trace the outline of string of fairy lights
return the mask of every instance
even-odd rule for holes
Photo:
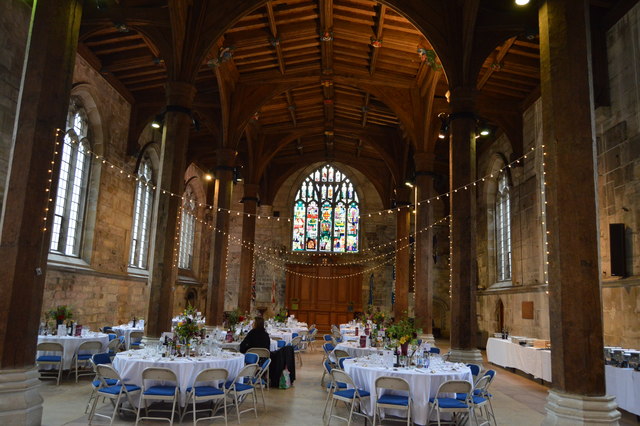
[[[543,148],[542,177],[542,214],[545,218],[545,207],[547,202],[544,196],[547,183],[545,179],[544,144],[539,147],[532,147],[530,151],[518,158],[507,164],[503,168],[447,192],[422,200],[416,201],[414,206],[410,205],[405,205],[392,208],[362,213],[361,216],[372,217],[376,215],[391,214],[407,209],[411,209],[415,215],[418,206],[438,201],[460,191],[465,191],[489,179],[494,178],[494,175],[517,165],[539,148]],[[103,155],[87,149],[84,154],[91,157],[114,170],[122,177],[138,182],[157,191],[157,186],[152,182],[111,162]],[[413,242],[400,246],[402,240],[410,240],[410,235],[396,240],[363,249],[360,253],[379,249],[391,245],[396,245],[396,250],[367,259],[340,263],[340,265],[359,264],[366,261],[376,260],[412,246]],[[212,210],[215,209],[219,212],[261,219],[291,222],[291,218],[252,213],[219,207],[204,203],[198,202],[197,206]],[[49,172],[48,184],[46,190],[49,194],[48,201],[44,211],[43,232],[47,230],[47,217],[50,204],[53,200],[50,193],[52,182],[52,175],[60,142],[59,138],[62,133],[60,129],[56,129],[56,147]],[[253,250],[257,257],[275,266],[268,254],[260,250],[277,252],[279,249],[264,246],[240,240],[239,243]],[[179,212],[180,217],[176,223],[173,263],[174,268],[179,258],[179,238],[183,209],[181,204]],[[545,283],[548,283],[548,231],[546,231],[544,239],[545,249]],[[449,242],[450,296],[452,285],[452,242],[450,237]],[[166,195],[184,200],[186,196],[163,189],[159,189],[161,194]],[[354,274],[358,275],[369,272],[390,262],[396,257],[385,260],[380,264]],[[418,234],[450,218],[447,216],[439,221],[420,230],[414,230],[414,241]],[[329,253],[299,252],[291,252],[297,255],[304,256],[325,256]],[[304,265],[314,264],[294,260],[288,262]],[[229,233],[216,229],[214,230],[234,239]],[[72,138],[68,141],[73,144],[80,143]],[[195,219],[206,224],[210,229],[214,227],[199,219]],[[228,243],[226,256],[228,261],[229,249]],[[452,224],[449,220],[450,236]],[[300,275],[297,271],[286,271]],[[414,269],[416,253],[414,249]],[[345,278],[354,275],[349,273]],[[414,286],[415,282],[415,268],[414,270]],[[283,267],[281,264],[275,267]]]
[[[494,174],[513,167],[519,164],[538,148],[533,146],[530,151],[509,163],[499,170],[479,178],[473,181],[444,193],[439,194],[423,200],[418,200],[414,206],[410,205],[404,205],[396,207],[361,213],[360,217],[372,217],[376,215],[380,216],[384,214],[392,214],[400,212],[404,209],[410,209],[415,213],[415,207],[438,201],[460,191],[467,190],[486,180],[494,177]],[[123,177],[140,182],[156,191],[157,187],[153,182],[149,181],[133,172],[128,171],[121,167],[110,161],[104,156],[89,149],[87,149],[84,154],[91,156],[110,168],[115,170]],[[238,216],[255,217],[262,220],[273,220],[279,222],[281,221],[292,222],[292,217],[266,215],[258,213],[252,213],[221,207],[217,207],[210,204],[198,202],[198,207],[202,207],[220,212],[237,215]],[[179,198],[183,201],[185,198],[184,194],[177,194],[165,189],[160,189],[161,194]],[[79,144],[78,140],[70,139],[71,144]]]
[[[543,270],[544,278],[544,282],[547,286],[549,283],[549,277],[548,273],[549,265],[549,242],[548,240],[549,232],[547,228],[547,223],[546,207],[548,203],[546,199],[547,184],[546,175],[546,157],[547,153],[544,144],[541,144],[542,153],[541,170],[541,197],[540,201],[542,222],[541,222],[543,231],[544,231],[542,235],[544,247],[543,262],[544,260]]]
[[[56,158],[59,154],[60,138],[63,132],[60,128],[55,128],[54,147],[54,151],[51,158],[50,165],[47,171],[48,176],[47,179],[47,183],[45,187],[45,191],[47,195],[47,201],[45,205],[43,216],[42,235],[43,241],[41,245],[41,254],[40,258],[43,258],[43,253],[45,249],[48,249],[48,246],[44,240],[47,231],[49,211],[51,204],[53,201],[53,197],[51,189],[53,184],[53,174],[56,162]]]

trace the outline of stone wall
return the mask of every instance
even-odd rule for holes
[[[15,0],[0,1],[0,212],[2,207],[10,156],[16,110],[20,87],[31,10],[26,2]]]
[[[611,103],[609,107],[600,107],[596,112],[598,205],[599,211],[601,270],[603,281],[604,334],[605,344],[640,349],[640,299],[639,295],[640,273],[640,3],[636,5],[633,9],[607,32],[607,44],[609,68]],[[611,266],[609,224],[620,223],[625,225],[626,276],[611,276]]]

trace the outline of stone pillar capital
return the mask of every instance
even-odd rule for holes
[[[238,152],[230,148],[218,148],[216,152],[217,170],[228,170],[234,166],[236,157]]]
[[[474,87],[459,86],[451,89],[450,92],[449,101],[452,115],[453,114],[464,112],[475,112],[478,91]]]
[[[176,106],[187,108],[191,108],[197,91],[195,86],[191,83],[179,81],[168,81],[165,85],[167,105]]]
[[[257,203],[258,199],[259,185],[254,183],[243,183],[243,193],[242,202],[253,202]]]

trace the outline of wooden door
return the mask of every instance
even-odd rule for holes
[[[315,266],[301,265],[288,265],[288,269],[296,273],[287,273],[286,294],[286,304],[291,314],[301,321],[316,325],[320,333],[329,332],[332,324],[338,325],[349,321],[354,318],[354,312],[362,312],[362,278],[360,266],[319,265]]]

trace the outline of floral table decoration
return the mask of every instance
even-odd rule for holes
[[[395,339],[401,347],[402,355],[408,355],[408,347],[410,343],[417,343],[417,337],[421,330],[416,329],[413,322],[413,319],[406,317],[387,327],[386,332],[390,338]]]
[[[65,321],[73,318],[73,312],[69,306],[65,305],[60,305],[52,309],[47,312],[47,316],[56,321],[56,325],[62,325]]]

